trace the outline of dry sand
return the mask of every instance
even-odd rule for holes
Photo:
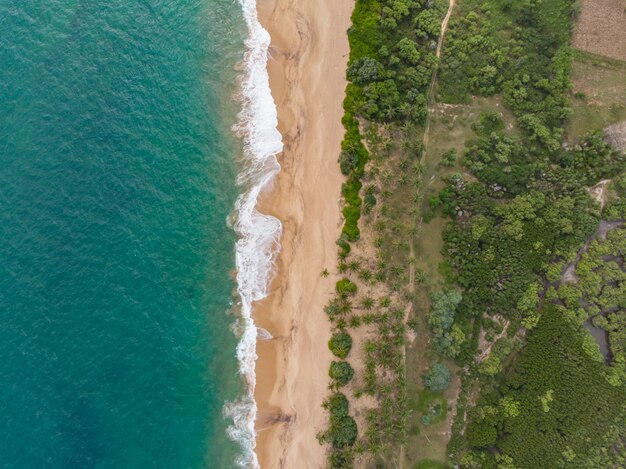
[[[257,452],[261,468],[324,468],[326,461],[326,448],[318,444],[315,434],[326,427],[326,415],[320,405],[328,392],[328,368],[332,358],[327,346],[331,328],[323,309],[334,288],[337,253],[336,241],[341,230],[340,189],[343,180],[337,162],[343,131],[341,123],[348,46],[346,31],[350,24],[353,0],[259,0],[258,9],[261,21],[272,37],[272,58],[269,65],[271,89],[278,108],[279,128],[284,140],[284,153],[278,156],[282,169],[272,189],[261,201],[261,211],[277,216],[283,223],[282,251],[277,262],[277,275],[272,283],[269,298],[255,306],[254,318],[258,326],[267,329],[275,339],[257,343],[257,385],[255,395],[259,408],[257,423]],[[326,267],[332,274],[323,279],[320,274]]]

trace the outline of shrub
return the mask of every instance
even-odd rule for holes
[[[427,388],[435,392],[444,391],[449,385],[451,378],[451,372],[445,364],[441,363],[438,363],[429,368],[429,369],[423,376],[424,383]]]
[[[354,445],[357,437],[357,426],[355,420],[349,416],[338,416],[336,417],[331,417],[331,423],[329,432],[327,436],[328,439],[334,448],[342,448]]]
[[[354,467],[353,460],[353,455],[351,450],[345,450],[335,449],[330,456],[330,469],[351,469]]]
[[[331,364],[329,371],[329,375],[335,382],[339,386],[343,386],[349,382],[353,378],[354,374],[354,370],[348,362],[343,361],[339,362],[334,360]]]
[[[371,212],[372,208],[376,205],[377,201],[377,200],[374,193],[376,189],[375,186],[368,186],[365,192],[364,201],[364,205],[365,211],[368,215]]]
[[[435,460],[429,459],[424,459],[420,461],[412,468],[415,469],[444,469],[444,463]]]
[[[339,358],[343,359],[347,357],[351,349],[352,345],[352,339],[350,335],[344,331],[340,331],[342,332],[335,333],[328,342],[328,346],[332,353]]]
[[[498,133],[503,131],[505,127],[505,123],[499,113],[495,111],[487,111],[480,114],[478,121],[473,127],[476,132],[480,135],[487,136],[494,132]]]
[[[355,294],[357,291],[357,285],[353,282],[346,278],[343,278],[336,283],[336,291],[340,294]]]
[[[339,159],[340,169],[342,173],[347,176],[353,170],[357,167],[359,160],[358,154],[345,150],[341,151]]]
[[[358,85],[362,85],[370,83],[379,79],[384,75],[384,69],[381,63],[376,60],[369,57],[364,57],[357,60],[348,67],[347,74],[349,80]]]
[[[349,243],[344,234],[342,234],[337,242],[337,246],[338,245],[340,249],[339,256],[343,258],[347,257],[347,256],[351,251],[351,247]]]
[[[323,405],[323,406],[329,413],[331,417],[343,417],[348,415],[349,409],[349,402],[345,395],[341,393],[336,393],[327,398]]]

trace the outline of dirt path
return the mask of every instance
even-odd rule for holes
[[[451,16],[453,9],[455,5],[455,0],[450,0],[448,10],[444,19],[442,23],[441,29],[441,33],[439,38],[437,46],[436,53],[437,58],[440,58],[443,42],[443,40],[448,27],[449,20]]]
[[[599,202],[603,209],[607,201],[607,192],[606,187],[611,181],[611,179],[604,179],[594,186],[588,189],[590,196]]]
[[[438,66],[433,73],[427,99],[427,115],[422,144],[423,144],[422,155],[419,163],[422,164],[427,149],[430,127],[430,118],[433,102],[433,96],[437,78]],[[446,32],[448,28],[448,24],[456,2],[456,0],[449,0],[449,6],[441,25],[441,30],[436,49],[436,56],[438,60],[440,58]],[[414,244],[410,242],[410,254],[409,279],[411,291],[414,291],[415,285],[415,277],[414,256],[415,258]],[[417,224],[416,214],[413,220],[413,228],[415,228]]]
[[[436,83],[438,67],[434,71],[428,94],[427,104],[428,102],[428,112],[423,141],[423,156],[426,152],[428,142],[430,126],[430,115],[434,98],[434,91]],[[440,35],[437,43],[436,54],[437,59],[440,58],[446,32],[447,32],[449,20],[453,11],[453,9],[456,3],[456,0],[449,0],[448,10],[442,22]]]
[[[420,164],[422,164],[426,151],[430,126],[430,117],[433,99],[433,94],[437,78],[437,68],[435,68],[432,77],[427,99],[427,117],[423,141],[423,151],[420,160]],[[441,54],[444,38],[448,28],[448,25],[456,0],[449,0],[449,6],[441,25],[441,30],[436,49],[436,56],[439,60]],[[415,292],[415,248],[413,240],[409,244],[409,288],[411,292]],[[402,445],[399,459],[400,467],[404,467],[405,455],[405,449]],[[417,215],[414,215],[412,224],[414,229],[417,224]],[[405,344],[404,363],[406,370],[406,346]],[[407,310],[405,321],[411,311]]]
[[[494,345],[507,334],[510,325],[510,321],[504,318],[503,325],[503,329],[480,355],[477,357],[476,362],[479,364],[487,358],[491,352]]]

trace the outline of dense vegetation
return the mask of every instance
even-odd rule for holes
[[[444,8],[440,2],[417,0],[357,0],[349,33],[350,53],[343,123],[346,131],[338,164],[347,178],[343,187],[345,223],[339,243],[339,274],[335,296],[324,309],[334,328],[329,347],[340,360],[331,365],[331,395],[324,406],[330,414],[329,427],[319,438],[331,444],[330,467],[354,467],[356,458],[378,468],[398,466],[407,437],[446,419],[447,402],[442,393],[451,386],[455,370],[463,370],[448,452],[449,464],[470,468],[617,467],[624,466],[626,367],[624,272],[624,231],[619,225],[626,219],[626,157],[607,144],[601,131],[591,131],[572,147],[564,144],[565,123],[570,115],[571,26],[576,9],[574,1],[461,0],[451,21],[439,65],[435,51]],[[451,149],[440,155],[437,167],[445,175],[443,188],[428,199],[429,212],[419,213],[426,187],[422,180],[428,139],[430,91],[433,78],[437,77],[436,100],[469,106],[478,96],[490,97],[507,107],[507,113],[495,106],[472,117],[471,136],[462,140],[463,152]],[[426,223],[439,216],[450,220],[443,232],[445,262],[440,265],[441,282],[429,291],[415,292],[426,283],[426,274],[415,268],[413,238],[419,235],[419,216]],[[417,396],[407,395],[406,342],[409,328],[424,342],[420,323],[431,337],[416,384]],[[356,374],[348,362],[355,357],[350,331],[365,326],[370,334],[359,348],[365,369]],[[358,424],[349,414],[348,402],[363,396],[374,396],[379,406],[366,410]],[[603,358],[589,330],[592,325],[607,334],[610,352]],[[609,188],[601,203],[590,196],[590,189],[601,182]],[[415,467],[444,467],[425,458]],[[375,258],[361,246],[365,240],[375,248]],[[604,222],[612,226],[605,234],[598,233]],[[416,426],[412,413],[422,416]]]
[[[618,467],[624,428],[619,426],[624,392],[623,343],[623,256],[617,230],[606,243],[593,242],[576,267],[579,284],[562,283],[565,266],[575,264],[580,251],[597,230],[601,220],[624,219],[624,202],[620,193],[626,161],[623,154],[610,148],[600,132],[591,132],[572,148],[563,145],[564,123],[569,114],[570,62],[569,40],[574,6],[572,1],[478,2],[470,0],[463,2],[456,18],[452,21],[439,75],[439,99],[459,103],[471,101],[471,96],[500,94],[516,120],[505,122],[500,112],[484,112],[473,123],[474,137],[466,142],[462,163],[466,171],[450,175],[442,192],[431,200],[431,205],[453,220],[444,231],[445,253],[455,281],[463,290],[458,306],[441,307],[446,291],[433,298],[431,317],[442,317],[448,329],[458,328],[450,355],[467,368],[449,452],[462,467]],[[591,316],[597,325],[613,333],[611,352],[619,355],[610,368],[605,365],[594,341],[582,325]],[[611,179],[615,194],[605,208],[589,196],[588,189],[604,179]],[[486,355],[476,358],[482,333],[489,337],[499,336]],[[477,379],[481,392],[476,406],[464,417],[472,386]],[[441,311],[453,310],[454,322],[450,323]],[[442,327],[433,327],[435,338],[441,337]]]
[[[594,239],[575,265],[574,277],[567,282],[558,282],[558,289],[550,288],[546,294],[547,298],[555,302],[560,313],[569,319],[572,324],[582,331],[584,326],[597,328],[610,348],[603,358],[590,334],[582,333],[587,340],[583,345],[591,357],[601,362],[606,360],[611,366],[607,373],[607,379],[615,386],[626,383],[626,268],[625,264],[626,252],[626,224],[618,222],[606,226],[612,229],[606,233],[606,239]]]
[[[467,441],[475,448],[497,448],[497,452],[482,451],[469,453],[462,459],[463,467],[500,468],[505,461],[513,465],[506,467],[543,468],[576,467],[605,468],[618,463],[618,454],[613,446],[618,440],[620,428],[626,418],[623,388],[613,386],[608,382],[603,364],[590,357],[584,350],[584,338],[555,306],[549,306],[542,313],[540,322],[528,337],[528,343],[515,363],[514,370],[495,390],[484,389],[480,403],[472,413],[472,420],[467,429]]]

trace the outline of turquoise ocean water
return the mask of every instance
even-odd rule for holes
[[[227,434],[223,406],[244,392],[235,354],[238,339],[230,329],[236,317],[227,313],[233,301],[236,235],[226,222],[238,194],[235,160],[241,146],[231,131],[239,106],[230,99],[236,88],[235,64],[242,59],[246,29],[239,3],[229,0],[0,0],[0,468],[234,468],[236,455],[242,450]]]

